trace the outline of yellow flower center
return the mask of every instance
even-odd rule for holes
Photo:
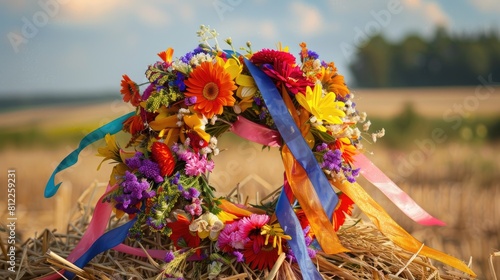
[[[212,100],[216,99],[219,93],[219,89],[216,83],[212,82],[210,82],[206,84],[203,89],[203,96],[208,100]]]

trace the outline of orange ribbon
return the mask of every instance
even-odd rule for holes
[[[290,186],[295,197],[298,201],[305,214],[314,233],[323,251],[328,254],[335,254],[349,251],[342,246],[332,223],[329,219],[322,206],[311,182],[308,177],[304,169],[295,159],[286,145],[282,148],[282,157],[286,175]],[[332,186],[323,186],[327,188]]]

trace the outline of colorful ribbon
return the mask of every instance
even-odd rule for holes
[[[294,195],[301,198],[299,202],[311,206],[305,214],[313,228],[320,229],[318,240],[323,250],[328,253],[338,253],[337,248],[339,246],[343,248],[340,243],[336,244],[336,233],[327,226],[323,228],[325,222],[330,225],[329,221],[338,202],[338,198],[319,165],[316,160],[311,150],[288,110],[289,110],[272,80],[261,70],[245,58],[245,63],[263,97],[265,103],[272,117],[281,136],[289,149],[290,155],[293,160],[301,168],[296,168],[297,172],[303,174],[301,182],[311,182],[312,188],[300,190],[301,185],[294,182],[290,184],[295,186],[294,191]],[[303,239],[297,239],[296,234],[297,220],[291,219],[279,219],[284,217],[279,214],[278,219],[285,233],[292,236],[292,240],[289,241],[290,246],[302,256],[307,249]],[[301,269],[302,277],[309,279],[323,279],[314,269]],[[302,257],[298,261],[300,267],[310,267],[311,260],[307,257]],[[287,211],[282,201],[281,207],[277,207],[275,212],[278,213]],[[290,169],[287,175],[288,180],[292,180],[293,172]],[[281,192],[279,199],[288,201],[285,196],[284,192]],[[307,201],[307,199],[316,199],[316,201]],[[313,193],[307,197],[306,193]],[[314,212],[310,211],[314,208]]]
[[[275,213],[282,227],[285,231],[292,239],[288,243],[292,250],[302,273],[303,280],[316,279],[323,279],[308,254],[306,246],[301,244],[305,244],[305,237],[299,221],[288,200],[286,195],[279,195]]]
[[[281,96],[272,80],[261,70],[245,58],[245,63],[256,83],[263,97],[265,103],[274,121],[281,136],[284,140],[296,160],[306,171],[311,181],[324,209],[323,213],[315,213],[315,215],[326,215],[331,216],[338,202],[338,198],[335,192],[328,182],[328,181],[322,170],[296,124],[293,120]]]
[[[230,131],[241,137],[256,143],[261,144],[265,146],[275,147],[279,147],[281,144],[280,136],[278,131],[269,129],[262,125],[257,124],[243,117],[238,116],[236,121],[231,125]]]
[[[423,209],[407,194],[402,190],[376,166],[363,154],[359,154],[354,157],[356,166],[361,168],[361,174],[381,191],[405,214],[416,222],[423,225],[430,226],[434,225],[443,226],[446,224],[438,219],[432,216]]]
[[[361,210],[377,227],[384,235],[401,248],[414,253],[420,250],[419,254],[439,261],[464,272],[474,277],[476,276],[474,272],[461,261],[444,253],[426,246],[416,239],[395,222],[382,207],[373,200],[370,196],[359,184],[346,181],[341,182],[339,180],[332,182],[337,188],[351,198],[354,202]]]
[[[107,134],[114,134],[122,130],[123,122],[135,114],[135,112],[131,112],[110,122],[102,126],[88,134],[81,140],[77,149],[76,149],[63,159],[55,169],[47,182],[44,194],[46,198],[52,197],[57,191],[61,184],[62,183],[55,184],[55,175],[61,171],[77,163],[80,152],[88,146],[93,143],[103,138]]]

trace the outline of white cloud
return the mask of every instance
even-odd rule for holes
[[[446,27],[450,25],[451,21],[450,17],[446,14],[438,3],[434,2],[429,2],[422,0],[403,0],[403,2],[406,12],[410,12],[416,14],[420,18],[435,25],[445,26]]]
[[[76,1],[59,1],[60,5],[60,13],[57,18],[65,23],[72,24],[96,24],[112,17],[117,11],[125,9],[129,6],[126,0],[108,0],[106,1],[94,0]]]
[[[267,40],[270,40],[277,37],[277,32],[275,24],[271,21],[261,21],[263,22],[259,22],[259,26],[258,30],[260,30],[260,33],[263,38]]]
[[[316,34],[321,32],[324,21],[320,12],[316,7],[303,3],[297,2],[293,2],[290,7],[292,14],[292,20],[296,22],[294,25],[297,31],[302,35],[312,34]]]
[[[145,5],[141,5],[138,10],[137,14],[140,20],[145,23],[152,26],[160,26],[158,25],[165,26],[172,21],[171,20],[170,16],[165,13],[161,10],[157,8],[150,6]]]
[[[491,13],[499,13],[500,11],[500,2],[497,0],[469,0],[470,3],[480,11],[482,12]]]
[[[140,22],[149,26],[158,26],[165,27],[172,23],[177,19],[184,20],[195,18],[196,12],[191,4],[180,1],[152,1],[114,0],[108,0],[104,1],[98,0],[86,0],[84,1],[70,0],[59,1],[64,4],[60,4],[60,12],[57,16],[57,21],[67,24],[78,25],[95,25],[114,21],[118,18],[136,18]]]

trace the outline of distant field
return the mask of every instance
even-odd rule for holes
[[[480,116],[496,114],[500,114],[500,87],[491,88],[491,92],[484,88],[476,94],[476,87],[448,87],[444,88],[419,88],[385,89],[360,89],[354,91],[358,110],[367,112],[369,116],[384,117],[390,117],[396,115],[406,103],[411,103],[419,114],[425,116],[438,117],[442,117],[444,112],[450,110],[454,113],[463,112],[467,115],[473,115]]]
[[[468,115],[488,115],[500,113],[499,109],[500,103],[500,87],[493,88],[491,93],[486,89],[481,90],[478,98],[476,94],[476,87],[457,87],[455,88],[430,88],[374,89],[363,89],[353,90],[358,110],[367,112],[369,116],[380,117],[390,117],[398,114],[405,104],[412,103],[419,114],[427,116],[440,117],[448,110],[457,113],[461,112],[459,108],[463,107],[462,111]],[[128,112],[133,109],[118,98],[116,100],[95,104],[78,105],[74,103],[68,106],[54,105],[43,106],[0,113],[0,127],[7,127],[29,125],[36,125],[42,128],[55,127],[72,123],[77,124],[95,122],[102,123]],[[489,93],[489,97],[484,97]]]

